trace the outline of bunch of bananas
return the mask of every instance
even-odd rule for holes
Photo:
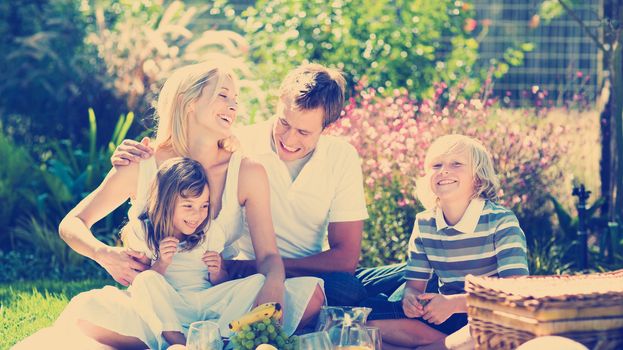
[[[259,305],[252,310],[248,313],[244,315],[239,319],[231,322],[229,325],[229,329],[233,332],[237,332],[245,325],[249,325],[253,323],[267,319],[272,317],[278,320],[281,319],[283,312],[282,307],[279,303],[273,302]]]
[[[267,303],[258,306],[237,320],[233,321],[229,324],[229,328],[234,334],[229,338],[234,350],[252,350],[263,344],[268,344],[273,346],[279,350],[290,350],[295,348],[295,337],[290,337],[282,330],[279,322],[283,313],[282,306],[278,303]]]

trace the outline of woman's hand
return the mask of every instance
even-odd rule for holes
[[[150,267],[148,261],[149,260],[144,253],[134,251],[130,249],[121,247],[110,247],[106,246],[104,249],[100,249],[96,252],[95,261],[105,269],[113,278],[117,282],[125,286],[131,284],[138,273],[147,269]]]
[[[456,296],[447,296],[442,294],[428,293],[418,295],[418,298],[421,302],[426,304],[422,318],[431,323],[438,325],[444,322],[452,315],[458,311],[457,299]]]
[[[254,306],[260,305],[266,303],[273,302],[277,302],[284,306],[285,287],[282,280],[281,282],[269,279],[266,279],[263,286],[258,293],[255,301]]]

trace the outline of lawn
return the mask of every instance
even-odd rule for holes
[[[25,282],[6,284],[0,284],[0,349],[8,349],[16,343],[40,329],[51,325],[71,298],[80,292],[95,288],[99,288],[107,284],[111,284],[111,280],[90,280],[66,282],[60,281],[40,280],[42,281]]]

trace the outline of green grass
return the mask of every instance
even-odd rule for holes
[[[107,284],[112,284],[111,280],[88,280],[71,282],[43,280],[30,282],[21,282],[9,284],[0,284],[0,335],[0,349],[6,349],[40,329],[51,325],[61,312],[72,297],[81,292],[95,288],[99,288]]]

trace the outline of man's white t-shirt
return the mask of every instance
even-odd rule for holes
[[[267,121],[239,128],[236,132],[244,153],[263,165],[267,173],[271,191],[271,211],[280,254],[285,258],[299,258],[317,254],[323,251],[329,223],[364,220],[368,218],[364,194],[361,161],[354,147],[345,141],[333,136],[321,135],[314,152],[293,181],[285,162],[281,161],[272,147],[272,129],[274,118]],[[245,219],[244,233],[237,243],[240,253],[237,259],[254,259],[254,254],[247,224]]]

